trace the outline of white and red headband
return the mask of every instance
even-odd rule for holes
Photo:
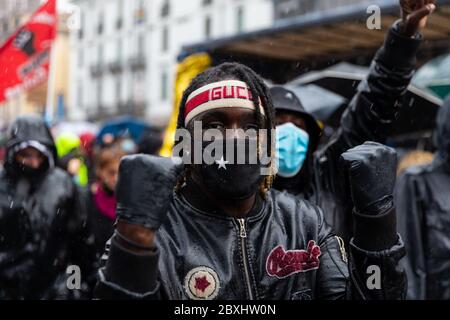
[[[252,94],[246,83],[238,80],[226,80],[222,81],[211,83],[200,88],[191,93],[187,99],[185,107],[185,125],[187,125],[193,118],[202,113],[214,109],[232,107],[244,108],[252,110],[255,110],[255,106],[252,100]],[[260,112],[264,115],[264,108],[259,103]]]

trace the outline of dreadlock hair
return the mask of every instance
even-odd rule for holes
[[[257,123],[260,129],[263,128],[270,130],[274,128],[274,109],[271,96],[267,87],[261,77],[248,67],[236,62],[227,62],[208,69],[194,78],[184,92],[179,107],[179,113],[177,123],[177,129],[186,128],[185,123],[185,108],[186,102],[190,94],[201,87],[210,83],[226,80],[239,80],[245,82],[251,91],[253,104],[257,106],[261,103],[264,110],[265,116],[261,114],[260,108],[255,107],[255,115]],[[259,190],[262,196],[265,197],[272,184],[274,177],[272,174],[265,177],[261,183]],[[178,182],[176,188],[178,192],[190,173],[190,166],[186,166],[182,176]],[[273,158],[273,144],[276,142],[271,139],[270,132],[267,137],[270,148],[270,157]],[[273,160],[270,164],[273,172]]]

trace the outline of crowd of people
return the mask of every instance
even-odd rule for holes
[[[200,139],[201,154],[207,152],[213,144],[227,147],[213,153],[213,163],[185,162],[196,154],[195,145],[170,158],[157,157],[162,136],[137,142],[126,135],[99,137],[66,133],[54,137],[42,118],[30,116],[18,117],[9,129],[0,181],[0,299],[89,299],[93,298],[172,299],[283,299],[293,300],[333,299],[450,299],[450,165],[450,96],[438,113],[435,132],[436,154],[422,166],[398,166],[396,150],[384,145],[401,110],[400,105],[416,67],[416,54],[420,46],[427,18],[435,9],[434,1],[400,0],[402,18],[393,24],[372,62],[369,73],[342,115],[340,126],[329,141],[322,140],[322,127],[294,92],[282,85],[267,86],[258,74],[246,66],[231,62],[212,67],[195,77],[184,92],[179,106],[177,127]],[[254,139],[260,152],[261,139],[267,139],[269,163],[247,161],[251,155],[238,152],[240,145],[248,146]],[[80,266],[82,286],[75,290],[68,287],[66,269],[70,265]],[[275,135],[251,137],[241,135],[247,129],[275,131]],[[373,266],[379,271],[379,279],[371,283]],[[206,139],[203,133],[212,129],[212,139]],[[243,155],[244,162],[232,161]]]

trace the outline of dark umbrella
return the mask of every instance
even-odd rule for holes
[[[428,93],[428,92],[413,85],[410,85],[404,98],[402,111],[395,125],[393,134],[398,134],[433,129],[435,125],[435,119],[438,108],[442,105],[442,100]],[[314,84],[340,95],[350,100],[355,95],[357,87],[362,80],[366,78],[369,69],[343,62],[321,71],[314,71],[301,76],[292,81],[291,84],[301,85]]]
[[[348,102],[347,99],[331,91],[325,89],[314,84],[302,85],[289,83],[285,86],[294,92],[298,97],[302,103],[306,111],[312,114],[317,119],[328,125],[336,125],[336,114],[340,115]]]
[[[144,122],[130,116],[121,116],[108,121],[104,123],[99,132],[97,136],[97,140],[99,144],[103,145],[102,138],[107,134],[112,134],[115,138],[129,136],[137,145],[140,141],[144,131],[150,128],[150,126]]]

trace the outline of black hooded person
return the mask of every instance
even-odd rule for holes
[[[257,144],[271,146],[272,135],[265,133],[247,138],[242,135],[243,131],[275,130],[271,96],[262,79],[249,68],[236,63],[225,63],[199,74],[187,88],[180,103],[176,147],[182,142],[180,131],[186,137],[194,137],[194,149],[183,150],[184,163],[173,158],[138,155],[124,157],[120,164],[117,188],[117,227],[105,254],[105,265],[99,271],[99,282],[95,291],[96,297],[104,299],[123,298],[154,299],[315,299],[399,299],[404,296],[405,282],[404,274],[398,264],[405,250],[396,232],[395,213],[392,196],[396,166],[396,154],[391,148],[372,142],[368,142],[343,154],[341,162],[350,178],[353,197],[355,201],[354,215],[356,230],[348,259],[343,246],[325,222],[321,209],[298,197],[271,189],[274,149],[268,148],[269,162],[262,161],[263,157],[254,162],[249,159],[263,149],[250,148],[256,138]],[[380,286],[371,290],[365,285],[369,276],[366,272],[369,265],[378,265],[381,269]],[[244,145],[245,161],[234,163],[238,147]],[[215,152],[207,152],[213,143],[218,147]],[[194,155],[198,151],[203,155],[198,163]],[[378,187],[367,189],[367,183]],[[204,158],[211,154],[214,160]],[[195,162],[187,163],[193,157]]]
[[[408,299],[450,299],[450,199],[449,195],[450,191],[450,97],[448,97],[439,111],[436,120],[437,125],[435,135],[437,151],[431,164],[409,168],[398,180],[395,193],[398,206],[399,229],[407,246],[407,254],[403,262],[408,276]]]
[[[276,178],[274,180],[273,187],[278,190],[282,191],[284,190],[293,194],[314,202],[314,197],[316,194],[316,186],[314,182],[314,165],[313,158],[321,136],[322,130],[314,116],[306,111],[298,96],[291,90],[283,86],[274,86],[269,89],[274,105],[277,130],[277,163],[278,169]]]
[[[76,297],[86,294],[81,291],[69,295],[66,285],[66,268],[69,264],[78,264],[87,279],[88,251],[83,249],[85,241],[83,226],[83,212],[79,210],[77,191],[69,176],[63,171],[55,167],[56,151],[53,139],[47,126],[41,118],[30,116],[23,116],[16,119],[11,126],[6,146],[6,159],[3,169],[0,173],[0,299],[46,299]]]
[[[275,181],[275,187],[280,190],[286,190],[310,200],[324,209],[325,219],[344,240],[347,245],[353,234],[352,215],[352,204],[348,180],[343,174],[339,161],[340,155],[349,149],[368,141],[384,143],[401,111],[401,102],[413,75],[416,64],[416,55],[422,38],[420,31],[425,27],[428,15],[436,9],[432,0],[400,0],[402,19],[394,23],[388,32],[385,42],[376,54],[372,62],[368,76],[359,85],[356,93],[341,118],[340,126],[328,143],[316,150],[319,130],[311,115],[305,112],[297,98],[283,87],[275,87],[271,90],[274,95],[274,105],[276,112],[277,124],[284,140],[280,141],[282,146],[281,161],[282,167]]]

